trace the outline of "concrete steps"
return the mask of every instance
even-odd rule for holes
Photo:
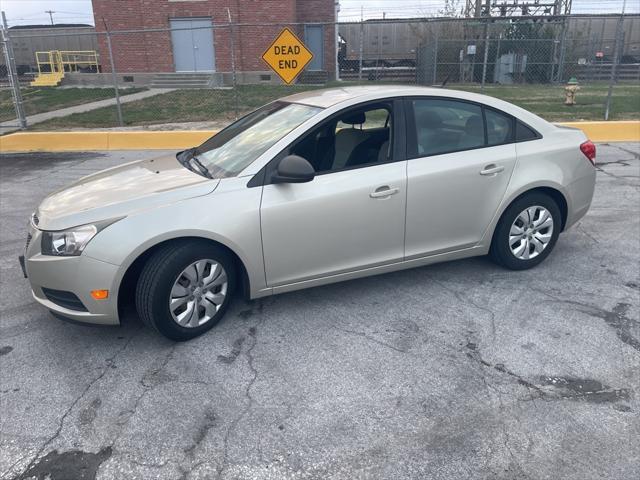
[[[151,88],[207,88],[213,86],[213,77],[212,73],[180,73],[160,73],[155,75],[151,83]]]

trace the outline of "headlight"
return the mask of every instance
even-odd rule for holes
[[[98,230],[95,225],[83,225],[85,226],[76,227],[68,230],[52,232],[43,231],[42,236],[42,254],[46,255],[65,256],[75,256],[80,255],[89,241],[97,234]]]
[[[42,231],[41,249],[42,255],[63,256],[79,256],[87,245],[96,234],[108,226],[124,217],[117,218],[94,224],[89,224],[71,228],[67,230],[59,231]]]

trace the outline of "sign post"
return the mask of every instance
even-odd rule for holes
[[[262,56],[263,59],[276,74],[287,84],[291,84],[299,74],[300,74],[313,58],[313,54],[295,34],[288,28],[284,28],[283,30],[265,52]]]

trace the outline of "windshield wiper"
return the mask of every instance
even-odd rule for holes
[[[208,178],[212,179],[213,177],[211,173],[206,166],[202,164],[196,156],[199,153],[197,148],[195,147],[179,152],[176,156],[177,160],[186,168],[194,172],[194,173],[198,173]],[[198,172],[189,163],[193,161],[197,167]]]
[[[196,156],[192,156],[186,161],[188,162],[192,161],[196,164],[202,175],[212,180],[213,176],[206,166],[200,162],[200,161]]]
[[[192,157],[196,152],[195,153],[196,149],[194,148],[196,147],[181,151],[176,154],[176,158],[180,164],[191,170],[191,168],[189,164],[188,166],[188,161],[190,157]]]

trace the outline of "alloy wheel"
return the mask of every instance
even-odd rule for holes
[[[512,253],[515,257],[521,260],[529,260],[535,258],[545,250],[552,238],[554,225],[553,217],[547,209],[541,206],[531,206],[521,212],[516,218],[512,224],[509,234],[509,246]]]
[[[201,326],[213,318],[223,304],[227,296],[228,284],[227,273],[221,264],[211,259],[202,259],[191,264],[180,273],[174,283],[170,294],[169,307],[174,321],[184,328],[193,328]]]

